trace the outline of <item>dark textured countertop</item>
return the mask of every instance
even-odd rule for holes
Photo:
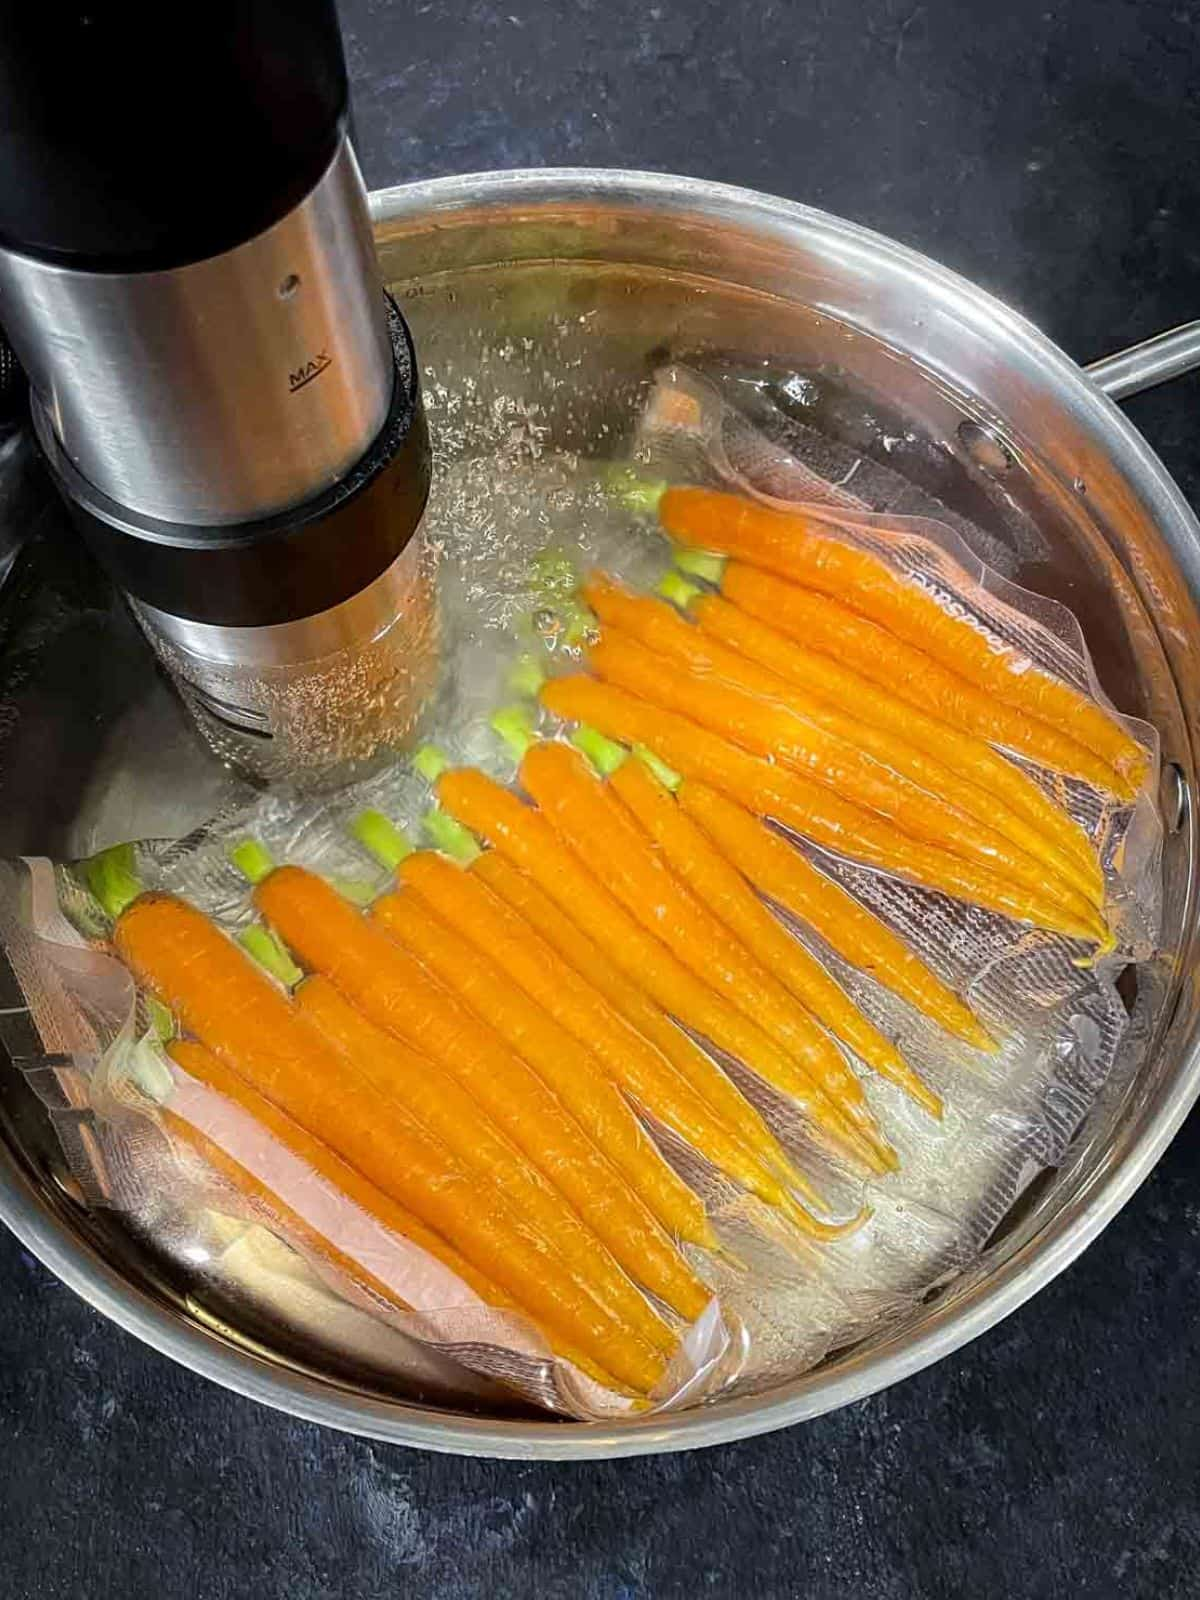
[[[1140,1193],[1076,1267],[984,1339],[897,1389],[790,1432],[698,1454],[578,1467],[492,1463],[422,1455],[338,1436],[259,1409],[166,1362],[95,1315],[4,1234],[0,1236],[0,1593],[8,1600],[122,1600],[152,1591],[200,1600],[340,1600],[344,1597],[637,1597],[752,1594],[885,1600],[932,1596],[1186,1596],[1200,1592],[1200,1191],[1200,1123],[1194,1118]],[[408,4],[342,0],[361,148],[371,185],[455,170],[560,163],[654,167],[742,183],[823,206],[917,246],[999,292],[1083,360],[1200,313],[1200,104],[1193,0],[1017,0],[990,18],[964,0],[717,4],[710,0],[519,0]],[[1130,411],[1194,499],[1200,491],[1199,378],[1136,401]]]

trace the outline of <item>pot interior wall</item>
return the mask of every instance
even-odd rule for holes
[[[767,428],[811,427],[900,472],[986,536],[988,553],[1015,580],[1064,602],[1080,617],[1104,685],[1121,708],[1151,718],[1162,732],[1164,757],[1191,792],[1197,705],[1190,599],[1154,528],[1155,512],[1103,450],[1088,412],[1003,346],[980,308],[903,263],[882,274],[863,243],[713,216],[592,200],[516,206],[454,202],[431,216],[415,199],[378,226],[383,263],[413,327],[442,453],[472,448],[462,414],[520,402],[545,430],[546,446],[600,455],[623,437],[654,368],[670,358],[693,362],[749,403]],[[185,833],[239,789],[200,745],[124,609],[51,512],[15,581],[0,594],[0,854],[80,855],[121,838]],[[1135,1024],[1124,1074],[1084,1129],[1066,1166],[1036,1186],[999,1235],[987,1261],[867,1346],[839,1354],[792,1389],[818,1395],[927,1331],[948,1325],[988,1271],[1015,1260],[1121,1156],[1171,1073],[1193,1022],[1191,997],[1174,978],[1188,960],[1193,818],[1185,805],[1181,826],[1166,839],[1167,913],[1163,958],[1127,986]],[[8,1072],[0,1075],[0,1132],[16,1167],[65,1229],[172,1315],[278,1370],[329,1378],[343,1397],[445,1415],[449,1400],[436,1381],[407,1395],[362,1375],[328,1371],[320,1350],[281,1341],[170,1268],[113,1216],[80,1205],[41,1110]]]

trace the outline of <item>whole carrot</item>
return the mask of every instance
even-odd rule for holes
[[[942,1113],[941,1099],[920,1080],[893,1044],[864,1015],[814,957],[780,925],[741,876],[642,761],[632,760],[624,762],[609,778],[611,787],[659,848],[675,874],[720,921],[731,930],[763,968],[779,980],[813,1016],[869,1066],[902,1087],[920,1105],[938,1119]]]
[[[897,935],[749,811],[702,783],[687,779],[678,790],[678,805],[702,827],[727,858],[763,894],[812,928],[844,959],[874,977],[948,1032],[978,1049],[992,1052],[997,1047],[971,1011]]]
[[[423,850],[408,857],[397,871],[403,884],[464,938],[488,954],[505,973],[597,1059],[609,1076],[627,1091],[644,1112],[657,1118],[720,1169],[774,1206],[787,1206],[786,1193],[767,1169],[727,1127],[659,1049],[618,1014],[598,990],[475,872],[462,870],[440,855]]]
[[[924,790],[838,736],[797,715],[785,704],[716,677],[690,675],[620,630],[606,627],[589,650],[589,664],[602,679],[669,711],[683,715],[758,756],[793,769],[800,776],[891,822],[902,835],[976,864],[1039,897],[1053,893],[1058,903],[1084,925],[1096,915],[1093,903],[1077,889],[1055,879],[1043,862],[1031,857],[1001,835]]]
[[[902,700],[989,743],[1004,747],[1041,765],[1084,780],[1127,800],[1135,797],[1140,781],[1136,771],[1124,776],[1078,740],[999,699],[838,600],[809,590],[744,563],[730,562],[722,575],[722,593],[730,602],[808,648],[828,656],[878,684]]]
[[[401,893],[382,896],[372,908],[372,918],[395,937],[541,1077],[610,1160],[659,1224],[683,1239],[711,1250],[718,1245],[701,1201],[668,1166],[609,1077],[586,1047],[581,1048],[553,1019],[508,980],[489,954],[463,940],[417,896]],[[660,1259],[663,1283],[680,1274],[691,1281],[681,1294],[704,1294],[665,1237],[652,1232]]]
[[[697,1317],[710,1297],[694,1279],[684,1286],[662,1268],[662,1246],[652,1219],[615,1169],[533,1071],[477,1020],[410,954],[357,911],[324,881],[297,867],[280,867],[254,888],[257,906],[307,968],[324,973],[371,1020],[429,1055],[448,1071],[561,1191],[625,1270],[670,1302],[674,1293],[687,1308],[681,1315]]]
[[[594,574],[583,588],[584,597],[600,619],[688,667],[693,674],[716,677],[787,706],[997,832],[1080,890],[1095,904],[1103,904],[1104,880],[1093,848],[1084,831],[1023,772],[984,743],[896,698],[863,676],[806,649],[719,596],[694,590],[686,609],[700,627],[691,626],[670,606],[654,598],[632,594],[602,574]]]
[[[498,1195],[466,1177],[443,1149],[424,1138],[397,1106],[384,1104],[304,1020],[287,997],[202,914],[172,895],[142,894],[119,916],[114,933],[115,947],[137,980],[168,1008],[223,1064],[310,1133],[322,1135],[349,1164],[443,1235],[481,1271],[491,1275],[533,1315],[641,1393],[648,1392],[662,1375],[663,1357],[608,1315],[581,1280],[562,1268],[528,1229],[508,1216]]]
[[[660,939],[700,980],[726,996],[794,1059],[871,1141],[886,1151],[861,1087],[832,1042],[803,1007],[799,1007],[721,921],[681,883],[606,785],[592,775],[581,755],[564,745],[544,741],[526,752],[518,776],[565,844],[581,857],[596,841],[604,841],[596,865],[597,875],[647,932]]]
[[[796,1173],[757,1111],[711,1058],[630,977],[607,956],[589,935],[499,849],[484,852],[469,871],[521,917],[567,965],[593,987],[634,1031],[656,1047],[709,1109],[766,1167],[779,1173],[788,1184],[815,1198],[803,1179]]]
[[[539,692],[543,705],[563,719],[588,723],[614,739],[645,745],[678,772],[711,784],[761,815],[771,816],[829,848],[962,900],[1076,939],[1103,943],[1108,935],[1094,914],[1085,919],[1063,908],[1056,899],[1011,884],[984,868],[898,834],[885,823],[790,770],[785,772],[751,755],[701,727],[612,686],[579,675],[549,680]]]
[[[853,1130],[853,1124],[762,1031],[700,981],[640,925],[556,837],[546,820],[478,770],[462,768],[443,773],[436,787],[444,808],[503,852],[584,929],[633,982],[643,987],[668,1014],[672,1014],[790,1095],[817,1130],[842,1151],[879,1169],[880,1159]]]
[[[844,603],[1004,703],[1055,728],[1092,751],[1129,782],[1140,782],[1145,766],[1144,754],[1111,717],[1071,686],[1037,668],[1027,656],[986,636],[979,628],[949,612],[914,581],[897,575],[881,559],[830,534],[829,525],[800,513],[781,512],[738,497],[699,488],[671,488],[659,502],[659,519],[669,535],[686,543],[740,558]]]
[[[480,1174],[506,1196],[516,1212],[535,1224],[540,1234],[565,1261],[592,1262],[589,1281],[607,1309],[655,1347],[669,1352],[677,1342],[664,1322],[653,1313],[592,1234],[538,1170],[531,1166],[457,1082],[357,1011],[325,976],[315,975],[300,985],[295,996],[301,1011],[334,1049],[347,1058],[380,1095],[399,1103],[425,1131],[440,1141],[466,1171]]]

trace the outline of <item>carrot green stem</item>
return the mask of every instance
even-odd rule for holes
[[[172,1035],[162,1038],[156,1037],[152,1041],[148,1036],[136,1041],[124,1057],[124,1064],[129,1076],[140,1092],[157,1105],[162,1105],[169,1100],[175,1087],[175,1082],[161,1047]]]
[[[679,788],[683,781],[682,775],[672,768],[645,745],[640,743],[633,746],[634,753],[645,765],[663,786],[673,792]]]
[[[687,547],[677,547],[673,553],[674,564],[680,571],[715,585],[720,584],[728,558],[718,554]]]
[[[658,585],[658,593],[682,611],[686,612],[691,604],[703,591],[695,584],[682,577],[676,570],[670,568]]]
[[[530,652],[523,652],[512,665],[507,675],[506,681],[508,689],[515,695],[534,698],[545,679],[545,674],[535,655]]]
[[[259,883],[275,869],[275,863],[268,850],[255,838],[247,838],[229,850],[228,854],[231,862],[247,881],[253,885]]]
[[[631,511],[641,514],[652,514],[657,510],[659,502],[669,486],[665,480],[642,478],[631,466],[613,463],[606,467],[601,474],[601,480],[609,496]]]
[[[87,886],[108,916],[115,921],[121,914],[142,892],[143,887],[134,870],[134,852],[132,844],[121,844],[102,851],[81,864],[80,872]]]
[[[606,777],[612,774],[627,757],[628,752],[624,746],[606,737],[593,727],[585,724],[575,729],[570,736],[571,743],[582,752],[599,775]]]
[[[575,566],[569,555],[559,547],[548,546],[534,556],[529,575],[531,588],[541,597],[556,599],[569,597],[577,586],[578,576]]]
[[[451,765],[445,753],[436,746],[427,744],[420,747],[413,757],[413,765],[415,770],[431,784]]]
[[[422,817],[422,827],[436,848],[464,865],[468,865],[482,853],[473,834],[455,818],[439,808],[433,808]]]
[[[517,759],[521,759],[535,739],[533,712],[527,704],[512,704],[498,710],[490,720],[490,725]]]
[[[174,1037],[176,1032],[176,1024],[173,1012],[153,995],[146,996],[146,1007],[151,1030],[158,1041],[164,1042]]]
[[[392,872],[412,851],[414,846],[405,833],[379,810],[368,808],[357,815],[350,824],[350,831],[359,844],[383,867]]]
[[[379,891],[378,886],[364,879],[340,877],[334,877],[330,881],[341,895],[360,907],[365,907],[372,903]]]
[[[569,646],[577,646],[585,641],[589,632],[597,627],[597,621],[593,613],[585,606],[577,602],[572,602],[562,608],[566,622],[563,638],[564,643]]]
[[[241,930],[237,936],[237,941],[259,966],[289,989],[301,981],[303,974],[277,936],[261,924],[255,923]]]

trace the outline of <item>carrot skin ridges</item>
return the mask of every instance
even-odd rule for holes
[[[634,1274],[683,1316],[694,1319],[711,1298],[663,1230],[663,1225],[711,1249],[717,1243],[698,1201],[663,1160],[621,1095],[607,1078],[584,1063],[578,1073],[572,1065],[572,1041],[545,1016],[512,992],[496,995],[507,986],[489,959],[475,952],[464,953],[460,942],[414,895],[392,894],[377,902],[372,916],[448,986],[463,978],[457,995],[537,1072],[548,1089],[558,1094],[628,1186],[621,1205],[628,1229],[635,1229],[640,1255]]]
[[[542,704],[565,720],[587,722],[612,738],[646,745],[678,772],[711,784],[761,815],[773,817],[831,849],[969,903],[1082,940],[1099,943],[1108,936],[1094,914],[1085,921],[1061,908],[1051,897],[1012,886],[997,875],[926,844],[899,836],[881,821],[821,787],[749,754],[700,726],[617,688],[580,675],[550,680],[541,691]]]
[[[453,998],[412,955],[357,911],[321,879],[295,866],[281,867],[254,889],[256,904],[306,968],[324,973],[370,1019],[417,1049],[426,1051],[446,1070],[454,1074],[473,1099],[554,1184],[627,1272],[636,1277],[643,1261],[645,1211],[619,1175],[534,1072]],[[697,1308],[684,1315],[698,1315],[708,1297],[701,1290],[691,1302]]]
[[[581,974],[476,872],[465,872],[438,854],[422,851],[408,858],[398,870],[399,881],[464,937],[491,954],[497,964],[581,1044],[593,1051],[600,1067],[618,1081],[646,1113],[656,1117],[721,1170],[753,1190],[771,1204],[779,1203],[779,1185],[719,1118],[661,1051],[625,1020]]]
[[[941,1099],[924,1085],[892,1043],[858,1010],[853,1001],[812,955],[782,927],[738,872],[642,762],[625,762],[609,781],[615,792],[653,839],[677,875],[736,935],[765,970],[771,972],[813,1015],[868,1066],[902,1086],[917,1103],[936,1117],[942,1116]]]
[[[890,633],[1026,715],[1041,720],[1091,750],[1127,781],[1144,775],[1144,753],[1108,714],[1072,687],[1040,670],[1013,648],[998,648],[979,630],[948,611],[914,582],[893,572],[880,558],[830,534],[829,524],[798,512],[782,512],[736,496],[700,488],[671,488],[659,502],[659,519],[670,537],[747,561],[838,600],[886,628]]]
[[[1104,882],[1100,861],[1088,834],[1016,764],[981,739],[887,692],[867,677],[803,647],[718,594],[701,595],[691,609],[700,629],[804,691],[823,696],[835,705],[853,708],[853,715],[873,731],[873,750],[893,749],[902,740],[957,781],[952,799],[994,826],[1031,853],[1038,853],[1098,904],[1103,902]],[[921,782],[921,766],[913,766],[908,774]]]
[[[558,904],[496,848],[485,852],[470,869],[494,894],[521,916],[557,954],[599,992],[627,1024],[653,1044],[709,1109],[761,1161],[811,1198],[816,1198],[787,1161],[786,1156],[757,1111],[731,1081],[682,1028],[619,968]]]
[[[1055,879],[1050,869],[999,834],[932,795],[878,761],[792,712],[787,706],[726,682],[690,677],[619,630],[606,628],[589,650],[589,663],[601,679],[676,714],[683,715],[758,757],[793,768],[803,781],[814,783],[891,824],[901,835],[977,864],[1041,898],[1050,892],[1084,924],[1096,915],[1095,905],[1080,891]]]
[[[879,1159],[864,1148],[849,1121],[764,1034],[708,989],[642,928],[556,837],[546,821],[512,794],[475,769],[460,768],[445,773],[437,780],[440,803],[466,826],[504,853],[583,928],[633,982],[647,989],[657,1004],[792,1096],[803,1113],[839,1148],[868,1164]]]
[[[578,857],[595,841],[604,841],[595,868],[607,887],[651,936],[659,939],[680,963],[764,1030],[885,1155],[886,1149],[859,1084],[828,1037],[773,979],[761,970],[732,934],[677,880],[611,791],[592,775],[582,757],[563,744],[540,743],[525,754],[519,777],[567,848]]]
[[[415,1215],[365,1179],[332,1150],[260,1096],[197,1041],[175,1039],[166,1046],[168,1054],[186,1073],[249,1113],[281,1145],[381,1225],[415,1245],[447,1267],[486,1305],[528,1317],[526,1310]],[[267,1212],[275,1223],[366,1291],[401,1310],[411,1309],[392,1287],[375,1277],[360,1261],[345,1255],[336,1242],[315,1230],[261,1180],[169,1107],[160,1108],[159,1115],[174,1141],[186,1145],[240,1193]],[[548,1328],[541,1329],[555,1354],[570,1362],[603,1387],[626,1394],[633,1394],[588,1356]]]
[[[492,1276],[537,1319],[558,1331],[623,1382],[644,1393],[653,1387],[663,1371],[663,1357],[614,1321],[584,1287],[566,1274],[550,1269],[546,1253],[526,1230],[479,1202],[479,1192],[441,1149],[432,1149],[400,1109],[384,1105],[308,1025],[289,999],[199,911],[173,896],[145,893],[122,913],[113,932],[116,949],[137,980],[168,1008],[222,1063],[311,1134],[325,1138],[346,1162],[448,1239],[480,1271]]]
[[[994,1053],[996,1044],[966,1004],[895,933],[758,818],[709,786],[689,780],[679,790],[678,801],[683,810],[692,816],[759,892],[814,929],[842,958],[864,970],[949,1033],[978,1049]]]
[[[917,709],[840,663],[810,651],[717,594],[694,593],[688,606],[689,622],[661,600],[629,592],[603,574],[592,574],[582,593],[601,621],[670,657],[694,675],[725,680],[806,717],[1002,835],[1030,855],[1038,857],[1097,905],[1103,904],[1104,882],[1099,862],[1087,834],[1018,767],[981,740]]]
[[[1024,756],[1047,768],[1074,776],[1127,800],[1135,796],[1141,780],[1135,773],[1125,777],[1074,738],[988,694],[951,669],[833,597],[817,593],[745,563],[731,561],[722,576],[722,593],[730,602],[808,648],[838,660],[905,701],[985,741]]]
[[[456,1081],[356,1010],[329,979],[319,974],[307,978],[296,993],[300,1010],[333,1048],[346,1057],[383,1098],[397,1101],[427,1133],[442,1143],[465,1170],[478,1174],[496,1188],[561,1258],[586,1278],[594,1294],[615,1318],[628,1322],[649,1344],[669,1353],[676,1341],[666,1325],[650,1311],[611,1259],[598,1253],[597,1241],[540,1171],[530,1164]]]

